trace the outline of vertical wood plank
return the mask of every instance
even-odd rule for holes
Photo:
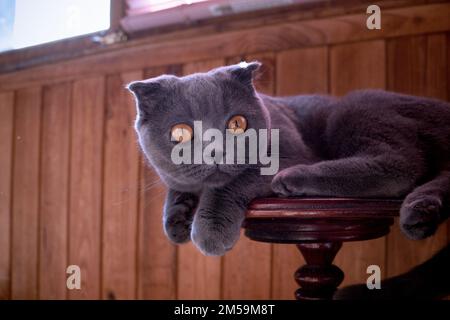
[[[34,299],[38,298],[37,277],[38,255],[38,225],[39,203],[39,176],[40,148],[41,90],[38,86],[21,89],[16,92],[15,113],[15,129],[13,178],[12,229],[12,291],[11,295],[13,299]]]
[[[2,92],[0,95],[0,180],[0,300],[10,299],[10,289],[11,285],[10,272],[10,265],[11,259],[10,255],[11,217],[11,200],[12,194],[11,189],[13,141],[14,129],[14,92]]]
[[[388,63],[387,68],[387,85],[389,90],[409,94],[422,95],[426,95],[426,76],[427,70],[426,66],[427,48],[427,40],[425,35],[423,36],[415,36],[399,38],[387,40],[387,59]]]
[[[222,294],[222,298],[227,299],[270,299],[271,295],[271,256],[272,246],[266,243],[262,243],[250,240],[241,232],[241,236],[234,248],[223,257],[223,266],[222,275],[223,281]],[[270,94],[274,94],[275,76],[275,55],[272,53],[264,53],[245,57],[247,62],[257,60],[263,64],[259,74],[255,82],[255,86],[259,92]],[[242,59],[238,58],[228,60],[227,64],[237,63]],[[244,265],[246,270],[241,269]]]
[[[333,95],[343,95],[349,91],[361,88],[385,88],[386,69],[385,44],[383,40],[370,41],[336,46],[331,48],[330,55],[330,88]],[[369,265],[379,265],[384,277],[386,269],[386,261],[385,257],[386,247],[386,239],[382,238],[369,241],[345,243],[336,258],[336,264],[343,270],[345,270],[345,278],[342,285],[346,285],[354,283],[364,283],[367,278],[366,270]]]
[[[69,299],[100,299],[101,237],[102,182],[103,136],[105,82],[103,77],[94,77],[75,81],[72,90],[71,138],[69,222],[69,250],[68,265],[78,265],[81,270],[81,290],[69,290]]]
[[[389,90],[402,92],[415,95],[425,95],[448,100],[448,78],[447,43],[445,34],[428,35],[394,39],[388,41],[388,86]],[[401,232],[397,221],[388,237],[387,257],[388,261],[387,276],[393,276],[403,273],[426,260],[448,243],[447,225],[443,224],[432,237],[419,241],[413,241],[406,238]]]
[[[343,95],[352,90],[361,89],[377,88],[382,89],[386,89],[385,56],[385,42],[382,40],[376,40],[374,41],[361,42],[352,44],[340,45],[332,47],[330,53],[330,90],[333,95]]]
[[[277,57],[277,74],[276,78],[277,90],[277,95],[292,95],[299,94],[328,93],[328,51],[326,47],[314,47],[316,48],[297,49],[280,52]]]
[[[141,71],[135,71],[117,75],[112,75],[107,77],[105,136],[104,154],[103,201],[102,276],[103,282],[102,286],[103,298],[114,299],[133,299],[136,295],[136,274],[138,195],[139,173],[139,152],[133,127],[135,115],[135,105],[132,97],[125,88],[126,84],[137,79],[142,79],[143,75]]]
[[[222,259],[218,257],[205,256],[190,242],[178,247],[178,278],[177,299],[220,299],[221,295],[221,263]],[[224,65],[224,60],[218,59],[192,63],[187,64],[183,66],[183,74],[186,75],[197,72],[207,71],[213,68]]]
[[[177,247],[170,242],[163,233],[162,218],[163,204],[166,192],[165,187],[154,170],[150,168],[148,162],[144,159],[141,160],[141,189],[139,193],[139,239],[138,282],[138,297],[141,299],[175,299],[177,288]],[[168,67],[156,67],[145,70],[144,77],[149,78],[165,74],[181,74],[181,66],[172,66]]]
[[[326,47],[318,47],[285,51],[277,53],[276,81],[276,95],[283,96],[300,94],[323,93],[328,93],[328,51]],[[294,279],[294,273],[305,262],[300,253],[294,245],[278,244],[273,245],[272,278],[272,299],[293,299],[295,291],[298,287]]]
[[[426,79],[426,95],[432,97],[444,100],[449,100],[450,97],[447,89],[448,83],[448,65],[450,65],[449,61],[447,59],[448,52],[449,50],[447,44],[447,34],[435,34],[427,36],[427,56]]]
[[[71,90],[71,83],[63,83],[49,87],[45,87],[43,93],[42,118],[41,161],[40,201],[39,206],[39,295],[39,299],[66,299],[66,293],[67,242],[68,189],[69,183],[68,177],[69,169]]]

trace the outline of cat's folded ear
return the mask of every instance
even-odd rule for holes
[[[157,94],[161,91],[162,87],[162,86],[159,82],[153,81],[135,81],[130,83],[125,87],[134,94],[138,99],[142,99]]]
[[[133,93],[134,97],[135,97],[137,110],[139,115],[143,117],[148,117],[151,115],[153,107],[158,104],[164,94],[164,89],[162,85],[159,81],[151,80],[146,80],[142,81],[136,81],[129,83],[126,87],[129,91]]]
[[[231,66],[230,65],[230,70],[231,76],[242,83],[247,85],[251,85],[254,78],[258,70],[261,66],[262,64],[257,61],[253,61],[248,63],[246,62],[242,62],[238,64]]]

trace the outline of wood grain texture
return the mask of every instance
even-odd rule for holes
[[[328,50],[325,46],[324,47],[309,48],[286,51],[277,54],[276,85],[276,94],[280,96],[289,95],[315,93],[327,93],[328,89]],[[272,269],[272,299],[293,299],[295,291],[298,287],[293,279],[294,273],[305,261],[294,245],[283,245],[277,244],[273,246]]]
[[[386,85],[385,76],[385,42],[382,40],[370,41],[344,45],[334,46],[330,49],[330,84],[331,94],[336,95],[343,95],[352,90],[359,89],[385,89]]]
[[[177,247],[171,243],[163,233],[162,218],[163,205],[166,192],[166,188],[154,170],[145,159],[141,159],[140,175],[141,183],[139,195],[139,232],[138,285],[138,298],[143,299],[175,299],[177,294]],[[181,74],[181,66],[170,66],[168,67],[156,67],[145,70],[144,74],[144,78],[149,78],[158,76],[162,74]]]
[[[221,299],[221,273],[222,257],[217,257],[205,256],[190,242],[178,247],[177,281],[177,299]],[[220,59],[218,60],[209,60],[195,63],[185,64],[182,71],[183,75],[186,75],[197,72],[203,72],[225,64],[224,60]]]
[[[142,159],[141,174],[140,209],[139,226],[138,295],[138,299],[175,299],[177,292],[177,248],[168,240],[163,231],[162,218],[163,205],[166,192],[166,189],[158,176],[153,169],[149,168],[147,162]]]
[[[447,88],[448,84],[447,60],[447,43],[444,35],[436,35],[401,38],[388,41],[388,89],[416,95],[426,95],[438,98],[448,98]],[[392,231],[387,238],[387,276],[393,276],[405,272],[420,263],[424,262],[440,249],[448,243],[447,223],[442,225],[433,236],[425,240],[413,241],[406,238],[401,232],[397,222]]]
[[[382,89],[386,87],[385,78],[386,61],[385,54],[385,42],[382,40],[369,41],[332,47],[330,53],[330,87],[332,95],[343,95],[352,90],[364,88],[380,88]],[[385,238],[361,242],[349,243],[344,243],[343,247],[337,255],[335,262],[342,270],[345,270],[345,277],[342,285],[364,282],[367,277],[366,269],[370,265],[376,265],[380,266],[383,277],[385,274],[386,267],[385,250],[386,242]]]
[[[106,108],[103,177],[102,249],[102,297],[108,299],[134,299],[136,295],[136,272],[138,200],[139,174],[139,156],[133,124],[135,117],[135,104],[132,96],[125,88],[126,84],[137,79],[142,79],[143,75],[141,71],[133,71],[122,74],[108,76],[106,83]]]
[[[223,257],[222,283],[222,298],[227,299],[270,299],[271,295],[271,258],[272,247],[270,244],[257,242],[247,239],[241,232],[241,236],[234,248]],[[255,86],[258,91],[267,94],[274,94],[275,78],[275,56],[273,52],[264,53],[246,56],[243,60],[238,57],[227,60],[227,64],[237,63],[241,60],[252,61],[257,60],[263,64],[256,77]],[[253,272],[242,272],[243,265]]]
[[[423,35],[414,37],[400,38],[387,41],[387,59],[388,63],[387,68],[387,85],[389,90],[408,94],[421,95],[426,95],[427,87],[426,79],[427,47],[427,37]]]
[[[11,244],[10,240],[11,232],[11,208],[12,192],[11,188],[12,178],[12,164],[14,126],[14,92],[4,92],[0,94],[0,185],[0,300],[10,299],[11,277],[10,262],[11,264],[10,248]]]
[[[73,82],[71,126],[70,177],[69,237],[68,258],[68,265],[78,265],[81,270],[81,290],[70,290],[68,294],[69,299],[99,299],[101,295],[100,287],[101,279],[101,228],[103,145],[105,80],[103,76],[98,76]]]
[[[450,92],[446,89],[450,84],[448,77],[449,66],[450,64],[448,58],[449,46],[447,42],[448,34],[443,33],[439,34],[427,35],[427,55],[426,78],[426,95],[435,98],[446,100],[450,100]]]
[[[450,29],[450,4],[444,3],[383,10],[383,28],[379,30],[369,30],[365,27],[366,23],[366,15],[359,13],[321,19],[315,19],[275,24],[257,28],[243,28],[243,30],[211,34],[204,36],[200,35],[162,42],[144,44],[139,46],[120,47],[105,53],[84,57],[79,59],[41,66],[8,74],[0,75],[0,90],[27,86],[37,83],[57,82],[89,75],[113,73],[149,67],[182,63],[211,59],[276,50],[278,51],[302,47],[316,46],[383,38],[388,38],[416,34],[447,31]]]
[[[328,69],[328,51],[326,47],[316,47],[312,48],[296,49],[279,52],[277,56],[277,74],[276,78],[277,94],[282,95],[286,95],[324,93],[328,93],[328,83],[327,79]]]
[[[41,116],[41,87],[31,87],[16,91],[14,128],[15,126],[14,144],[13,186],[12,221],[12,259],[11,263],[12,281],[12,287],[11,298],[16,299],[36,299],[38,295],[37,277],[38,255],[39,187],[39,179]]]
[[[49,87],[45,87],[43,91],[42,121],[41,156],[40,171],[41,177],[40,181],[39,224],[39,299],[66,299],[67,240],[68,236],[67,232],[68,212],[69,178],[70,123],[71,101],[71,83],[62,83]]]

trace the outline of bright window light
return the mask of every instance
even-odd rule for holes
[[[0,13],[0,50],[17,49],[49,42],[95,32],[109,29],[110,25],[110,0],[4,0],[0,0],[0,8],[3,13]]]
[[[195,3],[207,1],[208,0],[147,0],[148,6],[151,12],[159,11],[179,6],[183,5],[187,5]]]
[[[164,10],[184,5],[188,5],[201,2],[209,1],[211,0],[129,0],[127,1],[129,9],[128,12],[131,15],[140,14],[148,12],[155,12]]]

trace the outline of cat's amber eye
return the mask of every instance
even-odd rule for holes
[[[241,115],[234,115],[228,122],[227,128],[232,132],[230,133],[237,134],[242,134],[247,128],[247,121],[245,117]]]
[[[175,124],[171,129],[171,137],[172,141],[175,141],[179,143],[184,142],[190,141],[193,136],[193,132],[192,127],[186,124]]]

